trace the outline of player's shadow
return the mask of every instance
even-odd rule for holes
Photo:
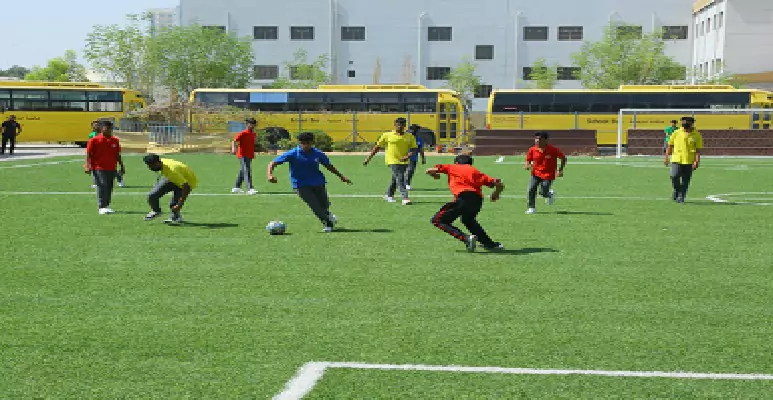
[[[448,188],[412,188],[412,192],[450,192]]]
[[[342,228],[334,228],[332,233],[392,233],[393,231],[389,229],[380,228],[372,229],[362,229]]]
[[[118,187],[117,184],[114,189],[114,191],[120,193],[121,190],[130,189],[151,189],[155,186],[149,185],[127,185],[122,187]]]
[[[297,194],[293,192],[283,191],[259,191],[257,195],[259,196],[263,194],[264,195],[292,195]],[[238,193],[234,195],[242,194],[244,193]]]
[[[205,229],[216,229],[235,228],[240,226],[238,224],[226,223],[203,223],[189,222],[185,221],[180,224],[176,225],[171,225],[169,226],[190,227],[197,227]]]
[[[412,200],[412,202],[414,205],[425,204],[445,204],[449,202],[447,201],[424,201],[418,200],[420,201]]]
[[[498,250],[486,251],[485,249],[476,251],[475,255],[476,254],[485,255],[526,255],[540,253],[554,253],[559,251],[552,248],[522,248],[520,249],[510,249]],[[462,253],[466,253],[468,251],[460,250],[456,252]]]
[[[562,215],[583,215],[604,216],[611,216],[615,215],[613,213],[605,212],[600,212],[580,211],[555,211],[557,212],[553,212],[553,214]]]

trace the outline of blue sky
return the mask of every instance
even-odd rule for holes
[[[126,14],[139,13],[151,8],[172,8],[180,2],[173,0],[132,0],[126,1],[104,0],[0,0],[0,21],[0,69],[6,69],[15,64],[30,68],[34,65],[44,65],[49,59],[63,55],[66,49],[76,50],[80,56],[85,45],[85,38],[95,24],[123,24]]]

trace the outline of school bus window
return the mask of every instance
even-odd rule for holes
[[[89,112],[121,112],[123,108],[123,102],[110,102],[91,101],[89,104]]]
[[[77,91],[59,90],[52,90],[50,93],[51,101],[86,101],[87,99],[86,92]]]
[[[88,93],[88,101],[111,102],[122,102],[122,94],[117,91],[93,91]]]
[[[228,105],[228,93],[208,92],[201,92],[195,94],[195,100],[202,104],[211,105]]]
[[[46,101],[48,100],[48,91],[42,90],[14,90],[10,93],[12,93],[12,98],[15,99],[33,100]]]
[[[432,112],[432,113],[436,112],[437,108],[436,104],[408,103],[405,106],[405,112],[423,112],[427,113]]]
[[[0,99],[9,99],[11,98],[10,91],[8,90],[0,90]]]
[[[288,103],[251,103],[248,108],[252,111],[277,112],[283,112],[289,110]]]
[[[51,111],[76,111],[83,112],[87,111],[87,104],[85,101],[81,102],[71,101],[51,101]]]
[[[229,93],[229,105],[240,108],[244,108],[248,106],[249,102],[249,93],[245,92],[239,92],[235,93]]]
[[[403,103],[399,93],[386,93],[367,93],[363,95],[363,100],[368,103],[387,104],[398,104]]]

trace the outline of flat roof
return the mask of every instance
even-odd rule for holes
[[[714,3],[715,0],[696,0],[693,4],[693,13],[696,13],[710,5]]]

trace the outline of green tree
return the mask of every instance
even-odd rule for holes
[[[84,57],[95,71],[108,76],[112,80],[127,88],[137,90],[147,96],[153,93],[154,79],[159,70],[158,66],[150,55],[151,37],[149,19],[149,14],[137,15],[131,14],[126,16],[127,20],[127,25],[95,25],[87,36]]]
[[[553,65],[548,65],[547,60],[543,56],[534,61],[531,67],[531,73],[530,75],[531,79],[529,85],[530,88],[543,89],[553,89],[558,81],[558,65],[554,63]]]
[[[475,94],[482,85],[481,77],[476,75],[476,67],[469,58],[466,57],[455,67],[451,69],[447,77],[448,82],[445,86],[453,90],[458,93],[463,103],[467,110],[471,110],[473,101]]]
[[[665,44],[661,33],[642,34],[641,27],[615,23],[610,23],[605,30],[603,37],[597,42],[585,42],[580,51],[572,55],[575,66],[581,68],[577,76],[585,88],[602,89],[613,89],[625,84],[663,84],[675,81],[683,81],[686,76],[686,68],[664,53]]]
[[[727,71],[727,67],[723,65],[722,72],[711,75],[702,72],[697,68],[692,70],[688,80],[698,85],[730,85],[736,88],[742,88],[746,86],[744,81],[734,74]]]
[[[287,73],[282,75],[272,83],[271,88],[316,88],[320,85],[330,83],[331,77],[327,70],[329,62],[329,56],[325,54],[319,56],[316,60],[309,62],[307,50],[301,49],[297,49],[294,55],[293,61],[284,63],[285,67]]]
[[[84,82],[88,81],[86,74],[86,70],[84,66],[78,62],[76,52],[68,49],[63,57],[59,57],[49,60],[46,67],[34,66],[30,72],[25,75],[24,79],[32,81],[69,82]]]
[[[22,79],[31,71],[27,68],[16,65],[13,66],[6,70],[0,70],[0,77],[10,77]]]
[[[217,29],[207,29],[198,25],[177,26],[161,30],[155,33],[150,40],[151,63],[159,68],[158,80],[161,85],[172,89],[186,98],[191,91],[197,88],[245,88],[251,80],[254,66],[254,58],[251,38],[236,36]]]

